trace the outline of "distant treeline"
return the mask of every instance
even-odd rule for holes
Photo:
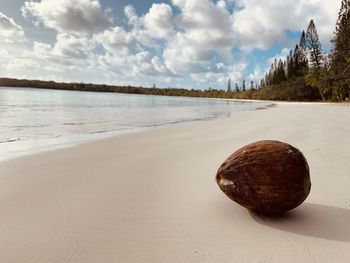
[[[251,89],[239,92],[219,90],[210,88],[206,90],[185,89],[173,88],[152,88],[128,86],[119,86],[79,83],[60,83],[52,81],[28,80],[22,79],[0,78],[0,86],[9,87],[38,88],[41,89],[69,90],[78,91],[103,92],[109,92],[131,94],[156,95],[163,96],[175,96],[192,97],[211,98],[234,99],[249,99],[272,100],[299,101],[311,101],[315,98],[320,98],[316,89],[307,89],[303,88],[304,79],[299,77],[288,83],[288,85],[281,84],[280,86],[274,86],[257,89]]]
[[[110,92],[132,94],[156,95],[165,96],[178,96],[193,97],[216,98],[232,98],[230,94],[223,90],[208,89],[204,91],[200,90],[191,89],[191,90],[186,89],[172,88],[164,88],[164,89],[152,87],[152,88],[129,86],[117,86],[96,84],[76,83],[60,83],[52,81],[28,80],[22,79],[0,78],[0,86],[9,87],[23,87],[44,89],[67,90],[80,91],[103,92]]]

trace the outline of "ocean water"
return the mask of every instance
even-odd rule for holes
[[[166,126],[183,124],[184,123],[222,118],[228,118],[238,111],[251,110],[265,106],[261,103],[251,102],[237,102],[225,100],[200,99],[120,94],[112,93],[104,93],[50,90],[11,88],[0,87],[0,160],[7,159],[35,152],[70,146],[83,142],[115,135],[134,132]]]

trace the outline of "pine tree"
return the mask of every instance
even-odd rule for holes
[[[279,84],[285,80],[286,79],[285,75],[284,64],[281,59],[280,59],[278,63],[278,67],[277,78],[278,84]]]
[[[253,90],[254,90],[254,81],[252,79],[251,82],[250,89]]]
[[[270,85],[268,75],[268,74],[266,71],[265,78],[264,82],[265,86],[269,86]]]
[[[302,71],[302,73],[305,73],[307,70],[308,66],[307,51],[307,47],[306,36],[305,31],[303,31],[301,37],[299,45],[299,50],[298,48],[299,56],[299,62],[300,68]]]
[[[261,79],[260,84],[260,88],[261,88],[265,87],[265,83],[264,79]]]
[[[268,77],[268,81],[269,85],[268,83],[269,86],[274,84],[273,81],[273,63],[272,66],[270,70],[269,69]]]
[[[306,83],[309,87],[317,88],[323,100],[325,100],[325,96],[326,82],[328,72],[324,58],[322,53],[322,49],[315,24],[313,20],[311,20],[308,27],[306,36],[306,40],[308,55],[308,59],[310,68],[308,72],[305,77]]]
[[[294,63],[293,56],[294,58],[293,53],[293,52],[294,51],[290,50],[290,53],[287,59],[287,78],[289,79],[293,77],[294,75],[295,77]]]
[[[342,0],[341,7],[336,25],[336,27],[332,41],[333,47],[331,55],[331,66],[332,78],[334,79],[339,99],[344,99],[344,97],[348,97],[350,92],[350,0]]]
[[[242,90],[245,91],[246,91],[246,82],[247,81],[243,80]]]
[[[237,92],[241,91],[239,89],[238,83],[235,83],[235,88],[236,92]]]
[[[231,92],[231,80],[229,77],[228,82],[227,92]]]
[[[306,43],[308,51],[310,66],[316,68],[314,67],[319,68],[322,66],[323,58],[321,45],[315,24],[313,20],[311,20],[308,27],[306,35]]]
[[[299,46],[301,50],[305,51],[307,50],[306,37],[305,31],[303,30],[300,41]]]
[[[292,73],[296,76],[301,75],[299,74],[301,66],[300,63],[300,58],[299,45],[296,45],[294,52],[293,61],[293,66],[294,72]]]

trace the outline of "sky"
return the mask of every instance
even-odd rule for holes
[[[201,89],[213,88],[225,89],[229,78],[234,82],[242,83],[242,80],[259,82],[275,58],[284,57],[298,43],[302,30],[306,29],[310,20],[314,19],[324,50],[329,50],[331,46],[330,41],[332,37],[341,1],[331,0],[171,0],[167,1],[133,0],[0,0],[0,77],[7,77],[74,82],[99,83],[118,85],[173,87]]]

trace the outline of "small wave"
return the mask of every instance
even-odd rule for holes
[[[96,134],[109,132],[111,131],[103,130],[101,131],[97,131],[86,133],[89,134]]]
[[[0,139],[0,144],[7,143],[9,143],[18,141],[22,140],[20,138],[16,138],[12,139],[8,138],[9,139],[1,140]]]
[[[63,125],[68,126],[79,126],[87,124],[85,123],[63,123]]]
[[[185,119],[173,121],[162,122],[158,123],[141,125],[140,125],[136,127],[145,128],[157,127],[166,126],[170,126],[184,123],[188,123],[200,121],[205,121],[214,120],[218,118],[214,116],[211,116],[207,117],[199,118]]]
[[[109,121],[94,121],[92,122],[70,122],[62,123],[62,125],[67,126],[81,126],[85,125],[98,124],[103,124],[111,122]]]
[[[29,128],[46,128],[50,126],[48,125],[15,125],[13,126],[3,126],[1,127],[8,128],[22,129]]]
[[[119,132],[129,130],[133,130],[134,128],[129,127],[127,128],[123,128],[108,130],[103,130],[88,132],[84,134],[99,134],[104,133]]]

